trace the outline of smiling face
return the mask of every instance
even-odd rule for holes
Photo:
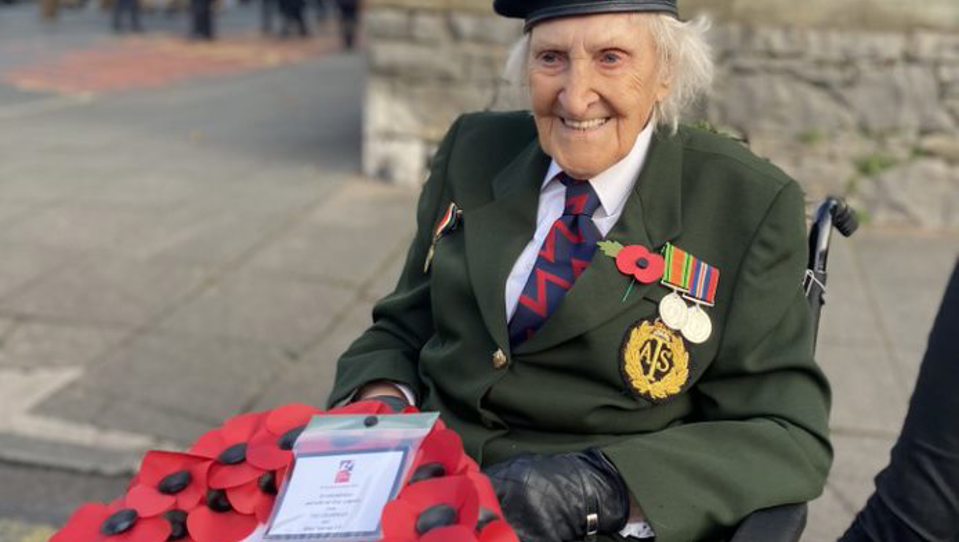
[[[660,77],[660,61],[652,36],[642,15],[628,13],[595,15],[556,19],[539,24],[531,30],[528,70],[533,112],[541,146],[569,175],[581,179],[589,179],[607,169],[626,156],[650,118],[654,105],[668,96],[669,84]]]

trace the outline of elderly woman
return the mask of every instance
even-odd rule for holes
[[[711,67],[701,25],[678,21],[675,0],[495,0],[497,13],[526,20],[526,32],[512,63],[524,73],[533,112],[467,114],[456,121],[438,151],[418,206],[418,230],[396,289],[374,307],[374,323],[341,357],[330,403],[390,395],[435,411],[462,436],[467,451],[487,469],[511,523],[525,542],[656,537],[659,542],[718,539],[755,509],[810,500],[821,492],[832,455],[827,438],[828,386],[813,359],[811,322],[800,285],[806,259],[802,191],[783,172],[728,138],[678,125],[679,112],[708,85]]]

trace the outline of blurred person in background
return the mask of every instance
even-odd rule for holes
[[[355,44],[360,5],[360,0],[336,0],[336,4],[340,15],[340,27],[341,37],[344,47],[349,50],[353,49]]]
[[[142,32],[143,29],[140,23],[140,5],[139,0],[114,0],[112,8],[112,27],[115,33],[124,31],[123,19],[128,17],[129,21],[129,29],[134,32]]]
[[[278,0],[279,4],[280,12],[282,16],[282,23],[280,33],[280,37],[289,37],[294,30],[299,37],[306,37],[310,34],[305,19],[306,0]]]
[[[213,16],[214,0],[190,0],[191,20],[191,25],[190,38],[195,40],[210,41],[215,40],[214,20]]]
[[[272,35],[273,31],[273,23],[274,15],[278,9],[278,0],[261,0],[261,31],[263,35]]]
[[[40,0],[39,4],[40,8],[41,18],[45,21],[51,22],[56,20],[58,18],[60,5],[59,0]]]
[[[329,6],[327,4],[326,0],[315,0],[314,6],[315,12],[315,20],[319,23],[324,23],[328,19],[330,10]]]

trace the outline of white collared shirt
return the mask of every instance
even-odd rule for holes
[[[637,137],[633,147],[627,156],[589,181],[599,198],[600,204],[593,216],[593,221],[602,236],[606,236],[621,216],[625,204],[645,163],[652,137],[653,127],[651,122]],[[533,269],[539,251],[554,222],[563,215],[565,204],[565,186],[555,178],[563,169],[553,160],[542,183],[537,214],[537,226],[533,237],[515,262],[505,286],[506,319],[510,320],[517,307],[519,298]]]

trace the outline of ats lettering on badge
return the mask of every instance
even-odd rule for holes
[[[658,320],[654,323],[643,321],[633,326],[627,331],[621,352],[621,372],[630,390],[644,398],[655,401],[662,400],[679,393],[688,380],[689,374],[689,356],[681,336]]]

